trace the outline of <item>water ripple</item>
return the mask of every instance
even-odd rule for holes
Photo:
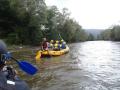
[[[38,75],[41,75],[41,77],[34,80],[35,84],[35,85],[31,86],[33,87],[33,90],[120,90],[120,42],[102,41],[90,41],[92,42],[75,43],[70,45],[70,53],[62,56],[60,57],[56,57],[49,60],[46,60],[45,63],[48,62],[46,66],[44,68],[42,74],[40,71]],[[42,65],[38,66],[41,67],[41,66]],[[44,79],[39,79],[42,78]]]

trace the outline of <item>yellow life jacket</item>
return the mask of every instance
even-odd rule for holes
[[[53,47],[53,44],[51,42],[50,47]]]
[[[58,48],[58,44],[56,42],[54,45],[54,48]]]
[[[55,40],[51,40],[50,43],[53,43],[54,41]]]

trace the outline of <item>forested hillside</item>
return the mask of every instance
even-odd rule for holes
[[[100,39],[105,40],[119,41],[120,41],[120,25],[115,25],[111,28],[107,29],[100,34]]]
[[[70,14],[68,9],[64,7],[61,13],[58,8],[55,6],[50,6],[52,7],[47,6],[44,0],[0,0],[0,39],[4,39],[7,43],[12,44],[17,44],[34,45],[38,45],[41,41],[43,37],[47,37],[48,40],[54,39],[52,40],[60,39],[59,37],[59,33],[65,41],[70,42],[75,42],[88,40],[88,36],[82,28],[74,19],[70,18]]]
[[[90,36],[88,36],[88,40],[93,41],[94,40],[98,40],[101,33],[101,31],[102,33],[104,29],[85,29],[86,33]]]

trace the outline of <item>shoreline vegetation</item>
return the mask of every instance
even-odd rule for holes
[[[0,0],[0,7],[3,7],[1,8],[0,9],[0,38],[7,42],[8,44],[23,45],[39,45],[42,40],[43,37],[45,37],[49,40],[60,40],[59,33],[63,39],[67,42],[74,42],[85,41],[89,39],[89,36],[82,27],[77,21],[70,17],[70,12],[67,8],[63,8],[61,12],[59,10],[56,6],[47,6],[44,0]]]
[[[0,39],[4,40],[7,44],[14,45],[12,44],[19,45],[30,45],[35,46],[40,44],[41,41],[42,43],[42,38],[45,37],[49,40],[60,40],[59,33],[63,39],[68,43],[77,42],[87,41],[98,40],[105,40],[120,41],[120,25],[115,25],[105,30],[99,35],[95,38],[91,33],[87,33],[77,21],[73,18],[71,18],[70,13],[70,12],[67,8],[63,8],[61,11],[56,7],[58,6],[47,6],[44,0],[0,0],[0,9]]]

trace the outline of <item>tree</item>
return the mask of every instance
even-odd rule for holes
[[[111,28],[109,28],[104,31],[100,34],[101,39],[106,40],[119,41],[120,41],[120,26],[118,25],[116,25]]]
[[[74,19],[70,18],[70,13],[68,9],[64,7],[61,13],[56,6],[47,7],[44,0],[0,0],[0,38],[2,38],[6,39],[9,43],[14,44],[23,44],[38,45],[41,41],[43,37],[47,37],[50,41],[52,39],[57,40],[61,39],[59,36],[60,33],[62,37],[63,37],[63,39],[69,42],[81,41],[85,41],[87,35],[80,25]],[[42,30],[41,26],[42,28],[43,25],[45,28],[46,29]]]
[[[42,34],[41,28],[41,24],[45,24],[47,22],[46,20],[47,16],[46,11],[46,5],[44,1],[42,0],[1,0],[0,3],[0,9],[1,15],[0,13],[1,27],[0,25],[1,33],[1,37],[5,38],[7,37],[8,42],[18,44],[22,43],[23,44],[38,44],[40,41],[43,35]]]
[[[91,34],[89,34],[88,39],[88,41],[93,41],[94,40],[94,36]]]

